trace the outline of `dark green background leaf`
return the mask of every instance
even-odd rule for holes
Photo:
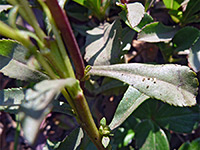
[[[175,35],[172,41],[173,43],[174,44],[175,44],[176,51],[181,51],[189,49],[198,38],[199,38],[200,32],[197,28],[191,27],[187,26],[189,27],[185,27],[179,30]]]
[[[141,150],[169,150],[169,145],[167,137],[164,131],[151,121],[150,120],[146,120],[137,125],[139,126],[137,126],[135,129],[136,131],[135,135],[136,145]]]
[[[190,53],[188,57],[188,59],[190,66],[195,70],[193,71],[198,72],[200,69],[200,45],[199,47],[200,43],[200,36],[198,40],[190,49]]]

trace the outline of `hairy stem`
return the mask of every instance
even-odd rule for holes
[[[77,78],[80,80],[84,76],[84,72],[85,66],[81,55],[80,50],[75,37],[73,33],[72,29],[67,16],[60,6],[59,5],[57,1],[58,0],[44,0],[49,8],[57,26],[61,33],[64,41],[67,47],[73,62],[75,67],[76,73]]]

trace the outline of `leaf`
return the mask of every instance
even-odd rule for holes
[[[166,26],[159,22],[156,22],[148,24],[139,32],[138,36],[138,40],[140,41],[149,42],[167,42],[171,40],[175,34],[176,32],[176,28],[172,27],[170,27]]]
[[[21,119],[22,126],[24,133],[25,137],[30,144],[33,144],[36,138],[40,128],[40,125],[44,119],[46,115],[50,112],[52,108],[52,104],[51,103],[60,92],[60,90],[68,84],[71,84],[74,79],[68,78],[69,79],[51,80],[45,80],[39,83],[34,86],[34,89],[29,89],[27,90],[25,100],[26,98],[26,103],[25,103],[21,106],[19,115]]]
[[[126,4],[127,12],[127,18],[132,28],[136,27],[140,22],[142,19],[145,13],[145,9],[143,5],[141,3],[135,2],[136,3],[132,3]]]
[[[138,32],[140,32],[142,28],[143,27],[147,24],[151,23],[152,21],[153,23],[153,18],[149,15],[146,13],[144,13],[144,14],[141,21],[135,26],[133,28],[132,26],[127,18],[127,14],[126,10],[124,10],[120,12],[119,15],[124,22],[132,29]]]
[[[140,32],[144,26],[148,24],[153,22],[153,18],[149,15],[146,13],[145,12],[144,16],[139,24],[135,27],[134,28],[135,31]]]
[[[194,16],[196,13],[200,11],[200,1],[198,0],[190,0],[187,5],[186,9],[183,15],[183,22],[185,23],[189,22],[187,21],[190,20],[190,17]]]
[[[95,88],[95,90],[93,90],[93,93],[97,95],[101,93],[101,94],[106,95],[119,95],[124,93],[127,88],[127,85],[124,83],[118,80],[116,80],[109,78],[104,78],[102,83],[100,87],[99,88]]]
[[[200,110],[198,107],[194,107],[188,108],[190,107],[183,108],[166,105],[162,105],[164,106],[160,107],[154,117],[155,117],[155,121],[162,127],[166,129],[171,130],[175,132],[187,133],[191,133],[195,126],[200,120]]]
[[[166,8],[176,10],[181,6],[181,3],[185,0],[163,0],[164,4],[165,4]]]
[[[131,86],[129,86],[129,87],[124,95],[117,108],[113,118],[109,126],[111,130],[113,130],[122,124],[132,113],[139,105],[147,99],[150,98],[144,94],[143,94],[136,89]]]
[[[105,147],[103,148],[107,148],[110,142],[110,138],[107,136],[103,136],[102,139],[102,145]]]
[[[182,145],[178,150],[199,150],[200,148],[200,138],[198,138],[196,139],[191,142],[187,142]]]
[[[64,9],[65,3],[68,1],[66,0],[58,0],[59,4],[62,9]]]
[[[84,59],[91,65],[107,65],[119,62],[120,58],[121,48],[120,47],[120,43],[121,41],[119,40],[122,30],[121,25],[119,20],[117,20],[110,25],[111,24],[106,23],[104,25],[102,28],[94,28],[93,30],[89,31],[88,32],[89,35],[86,38],[86,43],[85,54]]]
[[[135,129],[136,133],[135,134],[136,146],[142,150],[169,150],[169,143],[166,135],[164,131],[152,122],[148,120],[146,120],[138,124],[138,125]]]
[[[189,64],[195,72],[198,72],[200,69],[200,46],[199,48],[200,42],[200,36],[198,40],[190,49],[190,53],[188,59]]]
[[[0,110],[3,110],[10,113],[16,113],[18,111],[19,107],[25,100],[25,96],[24,89],[21,88],[21,87],[19,88],[5,89],[0,91]]]
[[[181,133],[191,133],[193,129],[194,130],[196,126],[200,120],[199,116],[200,114],[200,110],[198,106],[192,107],[179,107],[171,106],[167,104],[162,103],[154,99],[148,99],[150,100],[146,100],[133,114],[134,117],[145,120],[147,119],[150,120],[158,125],[163,129]]]
[[[83,130],[81,128],[77,128],[74,130],[64,139],[56,150],[62,150],[67,149],[72,150],[76,150],[80,144],[82,139],[84,135]]]
[[[152,98],[155,98],[161,100],[170,104],[181,106],[191,106],[196,104],[196,98],[198,82],[197,78],[195,73],[191,71],[188,67],[184,66],[170,64],[166,65],[155,65],[135,63],[129,64],[119,64],[107,66],[93,66],[89,73],[90,75],[94,75],[105,76],[117,79],[126,83],[132,86],[142,93]]]
[[[197,28],[191,27],[187,26],[189,27],[185,27],[179,30],[175,35],[172,41],[175,46],[176,50],[177,51],[182,51],[190,48],[197,39],[199,38],[200,32]]]
[[[13,78],[25,81],[29,81],[37,82],[46,79],[48,79],[48,76],[47,76],[41,72],[38,71],[30,68],[28,66],[26,63],[27,61],[25,58],[26,53],[28,50],[26,49],[21,45],[17,42],[12,40],[0,40],[0,72],[1,72],[5,75],[11,77],[9,78]]]
[[[124,139],[123,144],[124,146],[128,146],[129,142],[130,144],[131,142],[132,141],[134,136],[135,136],[135,132],[131,129],[129,129],[127,134]]]
[[[7,10],[13,7],[12,5],[0,5],[0,12]]]

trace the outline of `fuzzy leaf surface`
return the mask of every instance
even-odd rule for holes
[[[128,21],[132,28],[136,27],[140,22],[142,19],[145,13],[145,9],[143,5],[141,3],[135,2],[136,3],[132,3],[126,4],[127,12],[127,17]]]
[[[51,80],[45,80],[35,85],[33,89],[28,89],[26,93],[26,98],[25,96],[26,102],[21,107],[19,116],[20,116],[22,122],[22,126],[24,133],[25,136],[27,140],[30,144],[33,144],[36,138],[40,128],[40,126],[46,115],[51,111],[52,107],[52,102],[60,92],[60,90],[68,84],[72,84],[75,79],[67,78],[69,79]]]
[[[13,78],[25,81],[32,81],[37,82],[46,79],[48,79],[48,76],[47,76],[41,72],[38,71],[33,69],[29,68],[27,64],[26,65],[27,60],[25,58],[26,52],[29,51],[17,42],[12,40],[0,40],[0,72],[1,72],[5,75],[11,77],[9,78]]]
[[[147,99],[149,98],[148,96],[140,92],[136,89],[131,86],[129,86],[129,87],[125,93],[117,108],[113,118],[109,126],[111,130],[115,129],[116,128],[122,124],[131,114],[139,105]]]
[[[142,93],[152,98],[155,98],[174,105],[179,106],[191,106],[196,104],[196,98],[198,83],[195,73],[191,71],[188,67],[184,66],[176,65],[172,64],[164,65],[155,65],[135,63],[129,64],[119,64],[107,66],[93,66],[89,73],[92,75],[105,76],[117,79],[129,84],[135,88]]]
[[[175,34],[177,30],[176,28],[172,27],[170,27],[166,26],[159,22],[155,22],[153,23],[147,24],[146,26],[142,28],[142,29],[139,33],[137,38],[138,38],[139,41],[150,42],[167,42],[171,40]]]

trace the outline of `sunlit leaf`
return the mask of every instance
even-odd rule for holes
[[[53,105],[51,103],[56,97],[64,86],[71,83],[73,81],[70,79],[63,79],[61,80],[45,80],[35,85],[33,89],[28,89],[26,93],[26,98],[25,96],[26,102],[21,107],[19,116],[20,116],[22,122],[22,126],[24,133],[25,136],[28,142],[32,144],[34,143],[38,133],[40,129],[40,125],[42,121],[43,121],[45,117],[51,110]]]
[[[10,113],[14,113],[18,111],[19,107],[25,100],[25,96],[24,89],[20,88],[12,88],[10,89],[5,89],[0,91],[0,110],[3,110]]]
[[[182,145],[178,150],[199,150],[200,148],[200,138],[198,138],[196,139],[191,142],[187,142]]]
[[[0,5],[0,12],[5,11],[3,10],[7,10],[13,7],[12,5]]]
[[[191,106],[196,104],[196,98],[198,82],[197,78],[195,73],[191,71],[188,67],[184,66],[176,65],[172,64],[164,65],[153,65],[147,64],[132,63],[128,64],[121,64],[106,66],[93,66],[89,73],[92,75],[105,76],[117,79],[127,83],[135,88],[142,93],[150,97],[155,98],[161,100],[170,104],[181,106]]]
[[[132,28],[136,27],[140,22],[142,19],[145,13],[145,9],[143,5],[140,3],[136,2],[134,3],[130,3],[126,4],[127,12],[127,18]]]
[[[11,77],[9,78],[13,78],[25,81],[32,81],[37,82],[46,79],[48,79],[48,76],[38,71],[31,68],[26,64],[27,60],[25,58],[25,54],[26,56],[27,49],[25,48],[17,42],[12,40],[0,40],[0,72],[1,72],[5,75]]]
[[[138,39],[139,41],[152,42],[167,42],[171,40],[175,34],[177,30],[176,28],[172,27],[170,27],[166,26],[159,22],[155,22],[153,23],[148,24],[144,27],[143,27],[141,31],[140,31],[138,35]]]
[[[125,41],[121,40],[122,39],[123,39],[122,33],[122,29],[121,24],[119,20],[114,21],[111,25],[108,23],[106,23],[102,26],[95,28],[92,30],[88,31],[88,36],[86,37],[86,41],[85,54],[84,59],[91,65],[107,65],[117,63],[120,61],[120,56],[124,48],[124,45],[126,48],[127,43],[131,43],[134,33],[131,36],[130,34],[129,40],[125,39]],[[126,36],[127,32],[125,35]],[[129,46],[129,48],[128,51],[130,48]]]
[[[164,4],[165,4],[166,8],[176,10],[181,6],[181,3],[185,0],[163,0]]]
[[[129,87],[125,93],[117,108],[113,118],[109,126],[111,130],[115,129],[116,128],[124,122],[137,107],[143,102],[147,99],[150,98],[144,94],[143,94],[136,89],[131,86],[129,86]]]

